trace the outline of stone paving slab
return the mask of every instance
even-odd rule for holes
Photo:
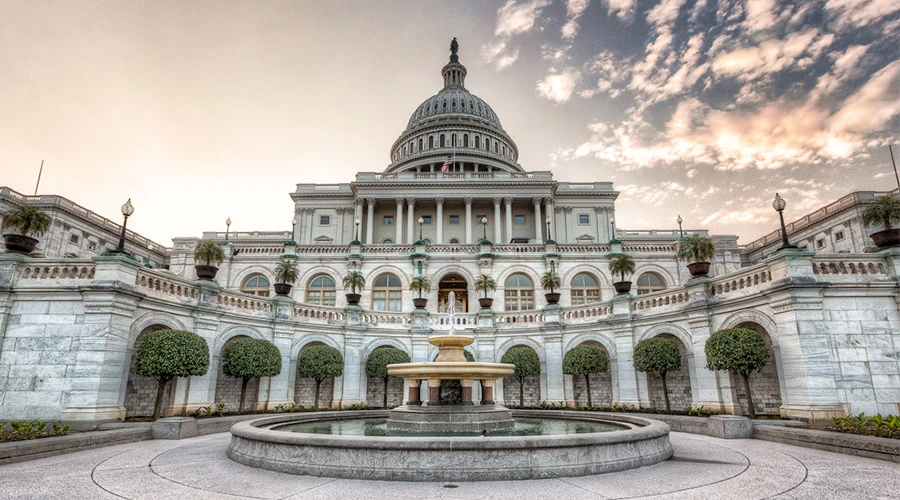
[[[0,499],[157,499],[186,498],[193,500],[243,498],[305,500],[311,499],[370,500],[383,497],[392,500],[421,499],[515,499],[546,498],[567,500],[640,498],[693,499],[701,498],[730,499],[782,498],[787,499],[891,499],[900,497],[900,464],[750,439],[727,440],[673,432],[671,436],[676,456],[667,462],[629,471],[591,476],[543,480],[454,483],[365,481],[289,475],[254,469],[230,461],[224,454],[231,435],[224,433],[178,441],[160,440],[118,445],[0,466]]]

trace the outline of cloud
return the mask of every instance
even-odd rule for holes
[[[546,99],[561,103],[568,101],[571,97],[580,78],[580,75],[576,69],[569,68],[561,72],[549,74],[543,79],[537,82],[537,90],[540,96]]]
[[[574,38],[578,30],[578,20],[588,5],[589,0],[567,0],[567,22],[562,28],[562,37],[566,39]]]
[[[543,8],[550,4],[550,0],[533,0],[526,2],[518,2],[514,0],[508,0],[503,6],[498,9],[494,38],[482,47],[482,56],[486,62],[493,63],[501,70],[512,65],[518,59],[518,49],[510,48],[509,44],[513,37],[531,31]]]
[[[603,2],[607,7],[607,11],[610,16],[615,16],[621,20],[630,22],[632,20],[635,13],[636,0],[603,0]]]

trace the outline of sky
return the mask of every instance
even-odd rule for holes
[[[225,219],[232,218],[231,231],[289,230],[294,208],[289,196],[296,184],[353,182],[356,172],[381,172],[389,163],[389,149],[418,105],[442,88],[440,69],[448,60],[450,39],[458,37],[460,61],[468,68],[466,88],[490,103],[519,149],[519,163],[528,171],[551,171],[558,181],[612,181],[620,194],[616,206],[617,226],[624,229],[671,229],[680,213],[686,229],[708,228],[715,234],[737,234],[742,245],[777,228],[778,217],[770,205],[777,191],[787,201],[785,217],[789,222],[856,190],[886,191],[897,187],[888,144],[900,163],[900,6],[896,0],[748,1],[680,0],[321,1],[59,1],[0,0],[0,184],[33,195],[40,164],[45,163],[38,193],[61,195],[118,223],[121,205],[130,197],[135,208],[128,227],[166,246],[172,238],[225,230]]]

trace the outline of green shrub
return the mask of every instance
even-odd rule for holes
[[[46,423],[36,420],[29,422],[25,422],[19,421],[9,422],[10,429],[6,429],[4,424],[0,423],[0,443],[34,439],[66,435],[69,430],[69,426],[58,423],[54,423],[52,429],[46,428]]]
[[[501,363],[506,363],[515,365],[515,370],[514,375],[519,383],[520,408],[524,406],[524,383],[526,377],[540,375],[540,360],[535,351],[528,347],[524,346],[517,346],[508,350],[501,359]]]
[[[895,198],[891,195],[884,195],[876,198],[875,203],[867,207],[862,214],[862,222],[866,227],[879,225],[884,226],[885,230],[891,230],[894,224],[900,223],[900,199]]]
[[[158,386],[153,418],[157,420],[160,416],[163,397],[167,384],[176,377],[202,376],[207,373],[209,366],[209,349],[205,339],[196,334],[185,331],[165,329],[149,333],[137,351],[136,370],[137,375],[152,377],[157,380]]]
[[[678,257],[683,260],[690,260],[693,262],[703,262],[708,261],[714,257],[715,253],[715,246],[710,238],[697,234],[695,234],[681,241],[678,252]]]
[[[300,274],[295,258],[282,258],[276,265],[273,273],[275,278],[278,283],[287,284],[292,284],[296,282]]]
[[[676,344],[668,339],[660,337],[655,337],[642,340],[634,348],[633,361],[635,369],[642,372],[655,373],[660,376],[663,388],[666,413],[671,411],[667,386],[666,373],[677,370],[681,368],[681,354]]]
[[[17,234],[32,237],[40,237],[50,228],[52,221],[50,217],[39,207],[34,205],[22,204],[3,213],[5,227],[7,227]]]
[[[269,341],[244,337],[235,339],[228,342],[222,351],[223,365],[223,371],[226,375],[242,379],[239,412],[243,411],[246,389],[249,379],[260,377],[271,377],[280,374],[282,367],[281,353],[275,345]]]
[[[585,379],[587,390],[588,407],[593,407],[592,401],[589,375],[608,371],[609,367],[609,358],[607,352],[602,348],[590,345],[580,345],[568,351],[563,358],[563,373],[570,375],[583,375]]]
[[[315,379],[316,385],[315,392],[314,407],[318,408],[320,389],[321,382],[327,379],[341,376],[343,373],[344,362],[341,354],[338,350],[332,347],[323,345],[308,347],[302,352],[298,362],[298,375],[302,377]]]
[[[900,439],[900,416],[889,415],[884,417],[879,413],[873,417],[866,417],[864,413],[837,418],[833,418],[833,425],[830,430],[840,432],[896,439]]]
[[[196,247],[194,253],[195,260],[204,262],[204,265],[211,266],[218,266],[224,261],[225,255],[220,244],[214,240],[202,240]]]
[[[768,354],[765,342],[759,334],[753,330],[742,328],[734,328],[732,329],[725,329],[715,332],[710,336],[705,345],[705,351],[707,359],[707,368],[711,370],[724,370],[740,374],[743,380],[745,390],[747,395],[749,412],[751,418],[756,416],[750,389],[749,374],[764,367],[768,358]]]
[[[365,369],[367,377],[374,378],[382,378],[384,383],[383,407],[387,408],[389,374],[387,370],[387,365],[391,364],[404,363],[410,362],[410,358],[406,352],[392,347],[385,347],[377,349],[370,354],[366,362]]]
[[[609,262],[609,270],[614,276],[618,273],[621,277],[621,282],[625,282],[625,274],[633,274],[636,268],[636,264],[632,257],[626,254],[618,253],[611,258]]]

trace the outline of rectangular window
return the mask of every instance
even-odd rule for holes
[[[458,215],[450,215],[449,218],[449,222],[447,222],[451,225],[458,225],[459,223],[460,216]]]
[[[524,225],[525,223],[525,216],[523,215],[514,215],[514,224],[519,225]]]
[[[421,217],[423,220],[423,225],[431,225],[432,223],[432,216],[430,215],[425,215]]]
[[[844,235],[843,231],[839,231],[835,233],[834,236],[835,241],[841,241],[844,239]]]
[[[390,215],[386,215],[385,217],[384,215],[384,225],[393,225],[394,223],[394,217]]]
[[[330,224],[330,216],[326,215],[322,215],[324,216],[320,216],[320,218],[319,225],[324,226],[329,226]]]
[[[581,225],[588,225],[589,223],[589,215],[587,214],[579,214],[578,217],[578,224]]]
[[[92,241],[91,240],[88,244],[88,249],[91,251],[95,251],[97,248],[97,243]]]
[[[824,238],[816,241],[816,247],[817,249],[821,249],[825,247],[825,240]]]
[[[79,236],[75,234],[71,234],[70,237],[70,243],[77,244],[79,243]]]

